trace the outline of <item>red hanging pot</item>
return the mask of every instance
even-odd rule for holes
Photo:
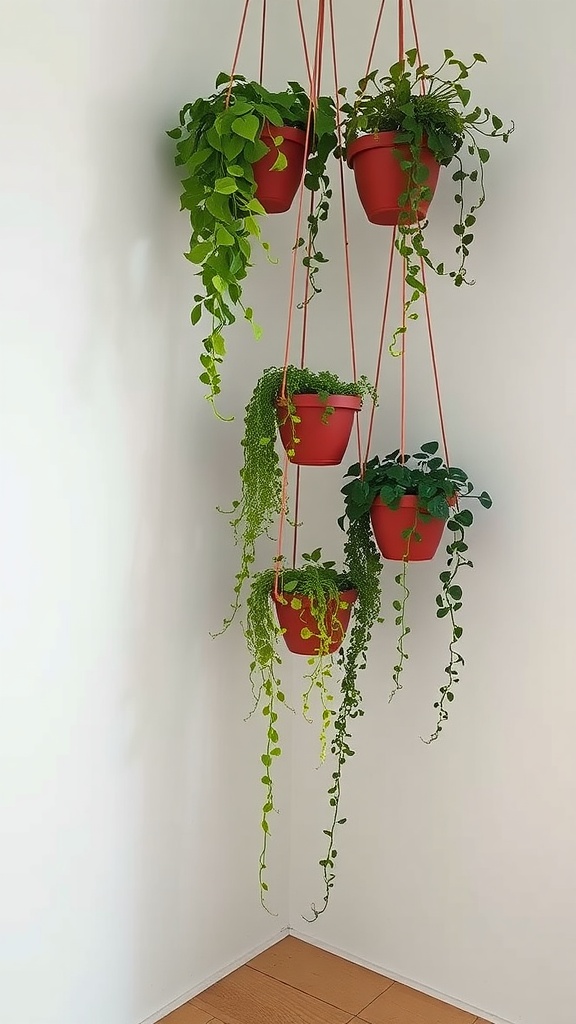
[[[317,621],[312,614],[310,598],[300,594],[285,594],[282,601],[272,593],[272,598],[276,608],[279,624],[283,631],[284,639],[289,650],[293,653],[311,657],[319,654],[320,641]],[[326,628],[328,635],[332,638],[328,649],[325,653],[335,653],[343,642],[350,619],[352,606],[358,596],[358,591],[351,589],[340,593],[339,598],[328,600],[326,615]]]
[[[252,165],[256,184],[256,197],[268,213],[283,213],[289,209],[293,201],[301,181],[304,167],[306,131],[291,127],[276,127],[265,122],[260,135],[263,142],[270,147],[268,153]],[[270,170],[278,157],[278,151],[286,157],[287,167],[280,171]],[[273,140],[279,137],[283,138],[281,144],[277,147]]]
[[[370,511],[372,527],[376,542],[383,556],[388,559],[408,562],[432,559],[438,549],[446,523],[443,519],[424,514],[419,509],[419,498],[415,495],[406,495],[401,498],[398,509],[390,509],[379,496],[375,498]],[[415,533],[410,537],[401,536],[405,531],[414,528]]]
[[[390,131],[360,137],[350,144],[347,151],[347,161],[354,171],[358,193],[369,221],[379,225],[397,225],[408,208],[399,206],[399,196],[408,190],[408,173],[401,168],[397,151],[401,153],[401,159],[410,159],[409,147],[405,144],[397,145],[395,141],[397,133]],[[424,184],[434,193],[438,179],[440,166],[429,148],[423,145],[420,154],[421,161],[428,169],[428,178]],[[425,219],[430,203],[430,199],[419,204],[417,219]],[[403,217],[401,222],[409,223],[410,219]]]
[[[289,454],[290,461],[299,465],[319,466],[324,465],[337,465],[341,463],[348,445],[355,416],[362,407],[362,400],[359,396],[349,395],[330,395],[325,402],[317,394],[296,394],[291,396],[291,402],[296,410],[296,417],[301,421],[294,424],[290,417],[286,399],[277,399],[277,412],[280,436],[285,449]],[[326,415],[327,408],[334,410]]]

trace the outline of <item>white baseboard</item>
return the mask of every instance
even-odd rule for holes
[[[273,937],[247,952],[214,974],[198,983],[192,988],[152,1015],[146,1018],[141,1024],[156,1024],[173,1011],[181,1006],[261,953],[275,945],[289,934],[301,940],[340,957],[350,962],[366,968],[423,993],[431,996],[493,1024],[513,1024],[509,1020],[491,1015],[486,1011],[455,999],[443,993],[351,954],[347,951],[316,939],[293,928],[284,927]]]
[[[389,978],[394,981],[431,996],[493,1024],[511,1024],[513,1023],[503,1018],[491,1015],[486,1011],[457,1000],[445,994],[421,984],[413,980],[384,969],[366,960],[352,955],[346,951],[318,940],[293,928],[289,928],[289,934],[301,940],[365,968]]]
[[[192,988],[155,1013],[145,1019],[141,1024],[156,1024],[173,1011],[177,1009],[209,987],[222,979],[261,953],[275,945],[289,934],[289,930],[287,926],[278,932],[274,937],[250,950],[214,974],[198,983]]]

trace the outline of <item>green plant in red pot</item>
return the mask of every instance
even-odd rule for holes
[[[412,49],[382,77],[376,69],[359,82],[354,101],[344,103],[342,110],[346,117],[346,158],[354,172],[359,195],[369,220],[379,225],[397,225],[396,247],[404,261],[404,273],[408,291],[406,314],[426,290],[421,261],[439,275],[449,274],[457,287],[468,282],[466,264],[474,238],[476,215],[486,198],[484,166],[491,156],[485,140],[498,137],[506,143],[515,126],[505,127],[501,118],[473,102],[470,90],[465,83],[476,64],[486,62],[479,52],[467,63],[456,58],[451,50],[445,50],[443,63],[435,71],[427,64],[420,64],[417,50]],[[425,237],[427,212],[437,184],[440,166],[456,165],[451,178],[456,184],[457,217],[453,228],[456,238],[457,265],[450,269],[432,259]],[[405,329],[399,328],[395,337]]]
[[[303,556],[303,565],[293,569],[282,567],[279,573],[273,568],[257,573],[251,578],[243,630],[251,661],[250,678],[255,699],[254,710],[260,708],[266,723],[266,745],[262,754],[264,797],[261,822],[263,842],[259,865],[261,899],[265,908],[268,889],[266,878],[268,847],[272,812],[277,810],[274,791],[274,767],[282,753],[280,718],[286,699],[281,679],[283,648],[305,657],[307,669],[302,697],[302,714],[310,722],[315,697],[320,717],[320,762],[325,761],[329,747],[335,761],[330,780],[329,797],[332,819],[325,833],[328,839],[326,856],[320,861],[324,882],[324,894],[321,908],[312,907],[313,918],[325,911],[334,882],[334,835],[338,826],[345,823],[339,812],[342,767],[353,752],[350,747],[350,721],[361,714],[361,694],[357,687],[357,673],[364,666],[372,628],[379,615],[381,562],[369,532],[356,527],[351,532],[346,544],[344,570],[339,572],[334,561],[322,561],[321,548]],[[341,700],[339,708],[333,709],[335,695],[330,685],[335,670],[339,673]]]
[[[329,370],[314,371],[289,365],[285,372],[283,368],[271,367],[265,370],[257,382],[245,411],[242,445],[241,496],[233,505],[230,515],[235,541],[240,549],[240,567],[237,573],[231,614],[224,624],[225,629],[232,620],[240,604],[242,589],[252,570],[258,540],[272,530],[280,515],[282,490],[282,468],[276,440],[278,436],[292,460],[307,465],[334,465],[341,462],[347,446],[354,418],[362,403],[362,395],[374,392],[365,377],[355,382],[345,382]],[[280,396],[285,377],[285,400]]]
[[[275,403],[280,440],[292,463],[303,466],[325,466],[340,465],[347,449],[356,415],[361,409],[363,396],[374,393],[365,376],[354,382],[343,382],[336,375],[326,371],[315,372],[308,369],[290,366],[286,372],[285,397],[282,398],[283,370],[280,377]]]
[[[215,93],[186,104],[180,112],[179,124],[167,133],[176,143],[175,162],[183,171],[181,207],[189,213],[192,233],[186,258],[196,266],[199,280],[190,317],[194,326],[205,316],[210,327],[202,342],[200,379],[213,406],[221,387],[221,369],[226,353],[225,332],[240,315],[250,323],[257,339],[263,334],[243,296],[244,284],[253,261],[253,245],[260,244],[268,254],[270,245],[262,240],[259,220],[266,214],[288,210],[305,171],[305,187],[317,196],[308,220],[310,254],[306,245],[304,259],[310,266],[313,292],[320,291],[315,279],[320,264],[328,261],[316,246],[320,223],[327,219],[331,194],[327,163],[337,144],[334,101],[329,97],[320,97],[311,121],[309,96],[299,83],[289,83],[285,91],[271,92],[258,83],[221,73],[217,78]]]
[[[446,548],[446,567],[439,574],[441,589],[436,599],[436,613],[439,618],[449,617],[451,624],[448,665],[444,668],[449,680],[440,687],[440,696],[435,705],[439,718],[430,740],[437,738],[448,715],[447,707],[454,697],[454,684],[458,682],[460,667],[465,663],[457,647],[464,631],[455,618],[462,605],[462,588],[458,579],[461,569],[473,566],[468,557],[467,531],[474,521],[472,510],[460,507],[460,498],[475,498],[487,509],[493,502],[487,492],[473,494],[473,484],[463,470],[446,464],[440,455],[438,441],[424,443],[413,456],[402,455],[398,449],[382,459],[376,457],[367,462],[363,473],[360,464],[353,465],[346,476],[353,478],[344,486],[345,514],[339,522],[343,528],[369,517],[378,547],[385,558],[402,562],[402,570],[394,577],[401,594],[393,603],[396,625],[400,630],[397,645],[397,662],[393,670],[393,694],[402,687],[400,679],[408,656],[404,642],[411,629],[406,622],[406,608],[409,595],[407,584],[407,566],[409,562],[431,560],[435,555],[446,527],[451,532],[451,538]]]
[[[283,569],[278,578],[278,587],[273,587],[272,598],[286,645],[292,653],[314,657],[335,653],[342,644],[349,624],[352,607],[358,595],[347,575],[336,571],[334,562],[321,562],[321,548],[302,556],[304,564],[302,569]]]

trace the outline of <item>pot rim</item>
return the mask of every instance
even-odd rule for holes
[[[353,604],[358,598],[358,591],[354,588],[343,591],[339,591],[340,598],[347,601],[349,605]],[[287,598],[298,598],[302,603],[303,607],[309,608],[311,599],[305,595],[295,591],[286,595]],[[272,589],[271,594],[272,599],[277,606],[285,607],[285,602],[280,601]],[[289,606],[289,601],[286,602]]]
[[[264,136],[270,138],[280,133],[286,141],[286,139],[304,146],[306,139],[306,131],[302,129],[290,126],[276,126],[272,125],[266,120],[260,133],[260,137]]]
[[[404,508],[414,508],[418,507],[419,503],[418,495],[403,495],[400,499],[398,508],[393,509],[380,499],[380,495],[376,495],[372,504],[371,508],[374,508],[374,506],[386,508],[391,513],[399,512]],[[432,519],[443,519],[443,517],[433,515],[427,511],[419,509],[425,515]],[[447,497],[447,502],[450,507],[456,504],[456,494],[451,497]]]
[[[362,408],[362,397],[354,395],[329,395],[326,401],[321,400],[318,394],[296,393],[291,396],[292,403],[297,407],[324,408],[328,405],[336,409],[341,408],[346,408],[358,411]],[[282,408],[287,408],[288,401],[278,396],[276,399],[276,406]]]
[[[346,163],[352,168],[354,159],[359,153],[373,149],[385,149],[393,147],[398,133],[397,131],[387,131],[361,135],[348,145],[346,152]],[[425,141],[421,147],[431,152]],[[400,143],[399,146],[408,145],[405,143]]]

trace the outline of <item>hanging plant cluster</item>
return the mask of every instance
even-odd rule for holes
[[[313,107],[306,89],[294,81],[284,91],[272,93],[260,84],[220,72],[214,94],[183,106],[178,125],[167,133],[176,143],[175,163],[185,170],[180,208],[189,212],[192,231],[187,259],[199,267],[200,286],[190,315],[193,326],[206,316],[212,327],[202,342],[200,379],[212,404],[221,391],[221,367],[226,354],[225,330],[237,321],[237,310],[250,323],[256,340],[263,336],[252,307],[243,303],[243,287],[250,268],[255,241],[269,256],[270,246],[261,236],[261,215],[286,212],[292,204],[306,167],[304,185],[316,199],[308,219],[309,248],[304,258],[313,292],[320,291],[316,275],[327,257],[316,247],[320,224],[328,218],[331,193],[328,160],[335,153],[353,168],[360,200],[371,223],[398,227],[396,246],[404,261],[406,286],[411,290],[405,313],[414,320],[418,315],[411,309],[426,290],[423,263],[440,276],[448,275],[458,287],[467,282],[467,261],[474,238],[476,215],[486,199],[484,169],[491,152],[478,138],[500,138],[506,143],[515,126],[505,127],[500,117],[473,103],[471,90],[463,85],[474,66],[487,60],[478,52],[468,64],[445,49],[443,63],[434,71],[419,61],[418,49],[412,48],[381,77],[376,69],[359,81],[354,102],[340,104],[346,146],[338,147],[336,101],[328,96],[316,96]],[[442,167],[455,162],[457,218],[455,225],[457,266],[452,269],[432,259],[425,239],[426,217]],[[469,199],[467,185],[475,188],[474,197]],[[405,325],[395,332],[394,339],[406,330]],[[462,159],[462,146],[467,150],[468,161]]]
[[[244,462],[240,472],[242,496],[232,504],[231,520],[235,543],[241,550],[240,566],[237,574],[231,615],[224,624],[227,628],[240,606],[244,585],[251,575],[258,541],[273,529],[282,511],[282,469],[275,440],[278,436],[291,462],[302,465],[337,465],[341,463],[348,445],[355,415],[361,408],[362,397],[370,393],[370,386],[365,378],[352,382],[344,382],[335,374],[328,371],[317,372],[289,365],[285,368],[272,367],[265,370],[256,385],[245,412],[242,446]]]
[[[183,106],[178,126],[168,133],[176,142],[176,162],[184,171],[182,207],[189,212],[192,232],[187,258],[199,268],[191,322],[208,321],[201,352],[201,381],[213,406],[221,390],[226,332],[239,316],[249,322],[257,339],[263,332],[243,296],[256,242],[271,259],[260,229],[266,215],[286,212],[298,195],[287,332],[283,364],[263,370],[245,410],[240,494],[228,513],[239,555],[231,608],[221,630],[227,630],[239,612],[248,653],[254,706],[264,716],[262,847],[259,865],[260,898],[267,909],[267,863],[272,814],[277,808],[274,786],[275,766],[281,754],[282,710],[287,704],[282,675],[286,652],[305,660],[302,712],[306,721],[319,717],[319,761],[332,757],[325,853],[320,861],[324,895],[311,909],[311,921],[325,911],[335,881],[336,831],[346,820],[341,811],[342,771],[352,751],[352,720],[363,715],[359,672],[364,669],[374,628],[381,619],[383,567],[388,560],[400,564],[393,578],[398,593],[391,600],[397,634],[395,663],[391,668],[392,696],[402,688],[410,646],[408,565],[434,559],[446,529],[449,535],[435,603],[435,616],[448,622],[448,655],[435,707],[436,723],[426,743],[439,739],[464,663],[461,646],[462,570],[471,567],[467,534],[474,521],[469,498],[489,509],[493,501],[485,490],[477,494],[466,472],[449,461],[426,282],[426,268],[460,286],[468,283],[467,267],[477,214],[486,199],[484,168],[490,155],[484,139],[508,139],[513,127],[474,102],[466,82],[473,67],[486,61],[478,52],[466,63],[447,50],[436,71],[421,60],[412,1],[410,6],[415,48],[404,48],[404,0],[399,0],[399,58],[385,75],[369,69],[350,101],[338,82],[333,0],[319,0],[314,49],[308,48],[297,0],[310,87],[293,82],[278,93],[236,74],[236,64],[250,0],[246,0],[233,72],[219,74],[213,95]],[[330,213],[329,158],[339,159],[352,368],[352,380],[343,382],[330,368],[316,371],[305,366],[309,299],[320,291],[318,271],[326,259],[319,245],[319,229]],[[343,163],[352,167],[362,207],[371,223],[393,228],[375,381],[357,374]],[[345,534],[341,564],[324,558],[320,545],[298,561],[299,497],[302,467],[339,466],[355,433],[359,460],[346,472],[340,525]],[[413,455],[406,454],[406,336],[424,297],[442,440],[425,442]],[[401,323],[390,335],[389,348],[401,364],[400,446],[383,458],[370,455],[394,261],[401,264]],[[442,167],[450,166],[456,187],[455,264],[450,268],[432,256],[426,240],[427,217]],[[301,364],[290,363],[297,265],[301,256],[305,272]],[[335,85],[334,97],[320,95],[325,20],[329,21]],[[256,570],[258,551],[276,539],[276,551],[268,568]],[[365,452],[361,443],[360,412],[367,405],[371,410]],[[285,528],[295,531],[291,565],[283,552]],[[303,230],[303,190],[310,191],[310,210]],[[372,61],[384,6],[382,1],[371,51]],[[261,79],[266,5],[263,0]],[[291,473],[296,473],[295,494],[290,489]]]
[[[318,197],[308,220],[313,241],[317,237],[319,222],[328,216],[330,193],[326,165],[336,146],[334,100],[318,96],[313,115],[309,96],[300,84],[291,82],[285,91],[272,93],[257,82],[247,82],[242,76],[219,73],[214,94],[185,105],[180,112],[178,125],[167,133],[176,143],[175,163],[186,172],[182,182],[181,209],[189,211],[192,233],[186,258],[199,268],[200,285],[190,314],[193,326],[205,316],[211,328],[202,341],[200,379],[215,410],[214,401],[221,391],[221,367],[226,354],[225,332],[240,315],[250,323],[256,340],[262,336],[262,329],[255,319],[253,308],[243,302],[244,281],[252,264],[254,243],[259,244],[268,256],[270,245],[262,237],[259,220],[263,215],[286,212],[292,204],[306,167],[305,187]],[[315,249],[308,257],[316,270],[325,257]]]
[[[377,545],[385,558],[402,562],[402,571],[394,578],[401,591],[394,601],[395,623],[399,630],[397,649],[398,658],[393,670],[393,688],[391,696],[403,686],[399,680],[408,656],[404,642],[411,628],[406,623],[406,610],[409,593],[407,585],[407,563],[433,559],[438,549],[446,526],[453,536],[446,548],[446,568],[439,573],[441,588],[436,600],[438,618],[449,616],[451,627],[448,664],[445,669],[448,678],[440,688],[440,695],[434,706],[438,713],[436,727],[427,743],[437,739],[448,716],[447,707],[454,698],[454,686],[459,680],[459,667],[465,664],[458,647],[464,628],[456,622],[456,616],[462,606],[463,592],[459,579],[461,570],[473,564],[468,557],[467,531],[474,521],[473,512],[467,508],[459,509],[460,498],[476,498],[484,508],[491,508],[492,500],[487,492],[473,494],[473,485],[464,471],[455,467],[448,467],[438,454],[439,444],[433,441],[424,443],[414,456],[402,455],[398,449],[381,459],[376,456],[361,467],[359,463],[351,467],[346,476],[355,478],[344,486],[345,513],[340,522],[343,527],[370,518]]]
[[[354,171],[359,196],[367,216],[373,224],[397,226],[396,248],[403,260],[408,297],[405,303],[404,318],[418,319],[414,306],[425,292],[424,264],[439,276],[449,276],[457,287],[473,283],[467,277],[467,262],[473,242],[477,213],[486,200],[484,167],[491,155],[484,139],[501,138],[506,144],[514,126],[505,127],[500,117],[473,103],[471,90],[463,84],[476,64],[487,62],[482,54],[476,52],[468,65],[446,48],[442,64],[434,71],[420,62],[418,48],[412,48],[381,77],[375,69],[359,82],[354,102],[342,106],[346,118],[347,161]],[[434,262],[426,243],[426,218],[439,178],[440,168],[455,163],[452,179],[456,184],[455,201],[458,215],[452,229],[456,238],[456,267],[447,270],[444,262]],[[394,333],[394,341],[407,330],[405,324]]]

